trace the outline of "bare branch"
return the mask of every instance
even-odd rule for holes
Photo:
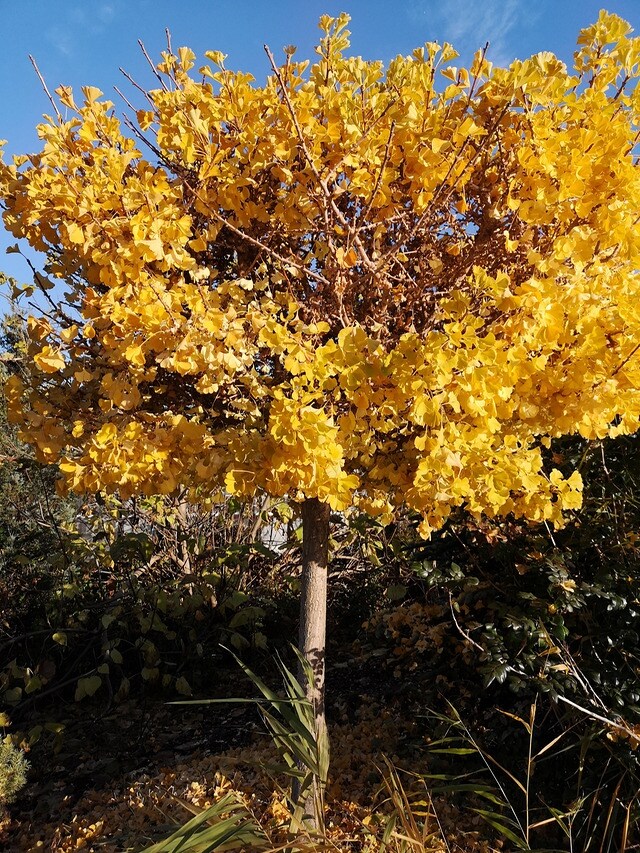
[[[249,243],[259,248],[269,256],[284,264],[292,266],[302,272],[307,276],[325,285],[330,286],[331,282],[325,277],[306,266],[293,258],[287,258],[281,255],[272,248],[258,239],[253,237],[234,225],[225,217],[212,207],[207,201],[203,199],[198,190],[185,180],[185,185],[191,192],[206,208],[209,213],[218,221],[239,237]]]
[[[155,105],[147,90],[146,90],[136,82],[126,70],[119,66],[119,70],[128,81],[132,85],[139,91],[140,91],[151,106],[155,109]],[[118,88],[114,87],[115,91],[122,97],[124,97]],[[131,106],[128,101],[124,100]]]
[[[376,272],[376,265],[368,255],[364,246],[353,224],[348,221],[336,203],[334,196],[330,191],[326,180],[322,178],[309,152],[304,135],[287,89],[270,49],[265,44],[264,49],[269,59],[272,69],[281,88],[283,98],[290,114],[301,147],[306,160],[324,196],[329,207],[335,218],[348,232],[350,240],[356,248],[361,261],[364,267],[372,272]]]
[[[580,711],[589,717],[605,724],[610,727],[620,731],[633,740],[640,743],[640,736],[629,726],[616,722],[605,717],[572,701],[564,696],[558,694],[556,698],[560,701]]]
[[[123,122],[128,129],[145,145],[157,156],[159,160],[169,167],[171,168],[171,165],[162,154],[162,152],[147,139],[129,117],[125,114],[123,117]]]
[[[452,617],[455,627],[464,639],[481,652],[485,653],[485,649],[470,636],[460,625],[455,614],[451,592],[449,592],[449,604]]]
[[[164,91],[168,92],[169,90],[164,80],[164,79],[158,71],[155,64],[149,55],[141,39],[138,39],[138,44],[154,75],[159,82]]]
[[[380,187],[389,156],[390,146],[395,128],[395,121],[392,121],[381,165],[378,174],[377,179],[370,197],[369,201],[364,210],[359,218],[360,221],[366,221],[370,212],[376,196]]]
[[[29,59],[51,104],[59,121],[62,121],[62,116],[50,92],[33,56],[29,54]]]

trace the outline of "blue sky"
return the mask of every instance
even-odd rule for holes
[[[174,48],[187,44],[201,57],[205,50],[218,49],[228,54],[227,67],[249,71],[262,80],[268,71],[263,46],[266,42],[277,56],[285,44],[297,44],[299,56],[309,56],[317,38],[317,21],[321,14],[345,11],[351,14],[352,52],[370,59],[389,59],[399,53],[405,54],[429,40],[450,40],[465,59],[489,40],[489,58],[498,64],[548,49],[570,63],[579,30],[596,20],[603,0],[379,0],[201,0],[22,0],[5,0],[2,5],[4,38],[0,59],[0,138],[8,139],[7,152],[11,154],[37,150],[36,123],[51,108],[27,57],[32,53],[51,90],[62,84],[74,86],[95,85],[119,103],[113,91],[114,84],[128,92],[127,85],[118,68],[123,67],[144,86],[153,87],[153,80],[136,41],[141,39],[154,60],[165,46],[165,27],[171,31]],[[22,257],[4,254],[5,247],[14,241],[3,230],[0,234],[0,269],[22,281],[30,281],[30,272]],[[611,0],[605,8],[626,18],[640,35],[640,0]]]

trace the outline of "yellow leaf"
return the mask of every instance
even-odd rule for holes
[[[60,335],[61,339],[66,343],[70,343],[75,337],[77,335],[78,329],[77,325],[73,324],[73,325],[65,329],[61,330]]]
[[[72,244],[82,245],[85,241],[85,235],[83,230],[77,223],[72,221],[67,223],[66,226],[67,235],[69,240]]]
[[[34,356],[34,362],[39,369],[45,373],[55,373],[61,370],[65,367],[65,361],[60,352],[47,345],[39,353]]]
[[[144,366],[145,362],[145,357],[142,344],[138,343],[134,343],[127,347],[125,351],[125,357],[133,366]]]
[[[103,95],[102,91],[96,87],[90,86],[83,86],[81,90],[84,96],[86,104],[92,104]]]

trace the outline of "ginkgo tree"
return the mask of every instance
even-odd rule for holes
[[[185,488],[193,501],[213,502],[228,494],[248,499],[263,492],[298,504],[303,522],[303,585],[300,645],[317,676],[308,689],[322,727],[326,583],[330,512],[356,508],[388,522],[403,506],[419,514],[425,538],[459,506],[475,517],[509,515],[561,526],[564,511],[581,506],[581,479],[545,465],[545,450],[553,438],[574,432],[593,439],[638,430],[640,412],[640,177],[635,158],[640,116],[640,42],[619,17],[605,13],[580,35],[573,71],[548,52],[499,69],[479,50],[468,69],[456,67],[453,47],[431,42],[387,64],[348,55],[348,16],[323,17],[316,62],[299,61],[288,47],[264,83],[226,68],[224,54],[210,51],[196,74],[192,50],[167,47],[141,109],[118,118],[99,90],[86,86],[80,98],[63,86],[39,129],[42,151],[0,165],[5,228],[46,256],[46,274],[34,277],[47,303],[29,319],[31,378],[7,383],[12,417],[43,462],[59,464],[63,490],[169,494]]]

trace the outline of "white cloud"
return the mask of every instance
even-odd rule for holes
[[[517,28],[530,25],[535,16],[531,9],[531,4],[518,0],[414,0],[410,7],[409,16],[420,28],[425,40],[450,41],[460,54],[470,54],[483,47],[486,42],[490,43],[488,58],[496,64],[509,63],[516,56],[510,45],[510,37]]]
[[[45,34],[48,41],[58,53],[66,57],[71,57],[74,53],[74,49],[77,39],[83,38],[87,33],[93,36],[101,34],[111,24],[116,15],[116,2],[101,2],[92,15],[88,15],[85,7],[74,5],[66,11],[66,18],[65,25],[50,28]]]
[[[113,5],[109,3],[102,3],[99,8],[97,15],[99,19],[102,23],[106,25],[110,23],[113,18],[115,14],[115,9]]]
[[[46,40],[50,43],[57,52],[65,57],[70,57],[73,53],[73,39],[69,29],[57,27],[53,27],[45,33]]]
[[[77,6],[71,8],[67,13],[67,18],[72,24],[81,26],[85,24],[87,19],[86,10],[82,7]]]

